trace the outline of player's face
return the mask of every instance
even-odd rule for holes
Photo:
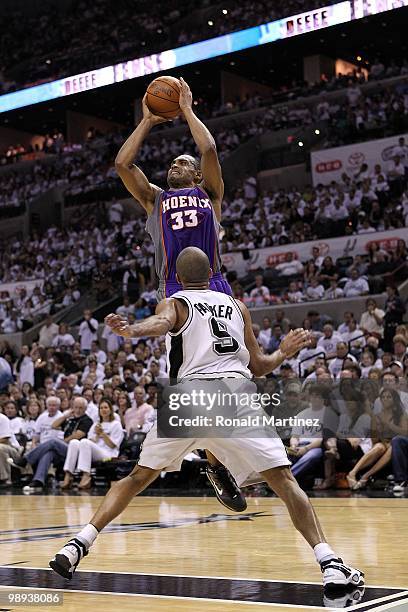
[[[188,156],[179,156],[172,161],[167,178],[169,186],[172,188],[179,188],[193,186],[197,183],[197,176],[198,174],[193,162]]]

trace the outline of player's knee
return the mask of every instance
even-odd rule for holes
[[[262,473],[269,485],[273,490],[277,494],[281,497],[284,492],[294,485],[298,486],[297,482],[292,473],[289,467],[286,466],[282,467],[272,468]]]

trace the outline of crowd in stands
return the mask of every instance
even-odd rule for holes
[[[74,0],[69,8],[47,3],[34,14],[16,9],[0,15],[0,27],[3,33],[0,45],[0,86],[5,93],[34,83],[52,80],[157,52],[273,20],[329,4],[330,0],[295,0],[270,3],[260,1],[240,7],[229,1],[221,3],[209,0],[200,3],[199,10],[195,3],[188,0],[182,6],[173,0],[166,3],[166,10],[145,0],[136,4],[122,0],[114,4],[109,0],[97,0],[91,6],[80,0]],[[202,10],[208,7],[213,10],[203,12],[207,16],[202,17]],[[26,74],[31,76],[28,84]]]
[[[347,103],[321,101],[312,109],[302,105],[294,107],[281,106],[271,107],[265,112],[241,124],[238,116],[233,125],[213,130],[221,161],[235,149],[254,136],[291,127],[313,125],[314,121],[328,120],[328,127],[326,145],[340,144],[375,136],[386,127],[389,134],[402,132],[408,120],[408,96],[400,89],[384,89],[381,93],[364,96],[358,84],[350,80],[347,92]],[[20,212],[24,206],[40,194],[54,186],[61,187],[65,192],[67,200],[80,203],[97,199],[110,199],[122,189],[113,166],[113,160],[128,132],[115,132],[104,135],[91,132],[90,137],[84,145],[65,145],[62,134],[58,130],[44,138],[43,152],[62,153],[52,160],[37,160],[34,166],[18,172],[11,170],[0,175],[0,209],[9,209],[8,214]],[[163,160],[171,158],[187,150],[194,153],[194,145],[187,134],[176,138],[162,137],[159,131],[146,141],[140,153],[138,161],[152,181],[160,185],[165,185],[167,169]],[[344,213],[341,194],[354,187],[366,197],[366,191],[372,200],[378,197],[381,210],[385,207],[388,196],[401,195],[390,186],[398,183],[395,173],[408,164],[407,144],[400,145],[400,164],[397,169],[391,167],[395,160],[378,167],[373,176],[369,176],[363,168],[354,179],[354,184],[340,185],[340,206],[336,217]],[[322,192],[307,194],[312,203],[326,194]],[[9,149],[15,155],[3,160],[17,159],[19,155],[17,146]],[[315,214],[306,207],[306,218]],[[371,179],[370,185],[363,186],[363,179]],[[279,191],[273,198],[282,200],[283,196]],[[398,212],[397,221],[401,222],[402,211]],[[357,224],[353,223],[352,231],[357,231]],[[367,228],[373,227],[370,219]],[[270,205],[267,195],[266,206]]]
[[[59,154],[66,149],[65,144],[65,139],[63,133],[56,129],[50,134],[46,134],[41,141],[37,142],[33,145],[29,145],[25,146],[19,143],[10,145],[4,152],[0,153],[0,166],[16,163],[20,161],[34,158],[40,154]]]
[[[15,355],[7,341],[0,341],[0,429],[0,478],[2,487],[18,486],[20,472],[28,492],[43,490],[48,484],[47,474],[52,463],[57,467],[63,489],[71,488],[80,474],[79,489],[92,487],[92,470],[100,460],[137,458],[142,440],[156,418],[157,394],[166,376],[167,369],[164,338],[121,339],[97,320],[90,310],[85,310],[76,338],[64,323],[59,326],[49,320],[42,326],[37,342],[22,348],[20,356]],[[389,295],[384,310],[370,297],[360,319],[356,320],[352,312],[345,312],[343,322],[335,322],[314,310],[309,311],[303,325],[312,332],[312,343],[293,359],[285,361],[267,380],[285,397],[285,416],[317,417],[331,435],[323,434],[321,425],[316,431],[296,425],[280,435],[287,441],[293,463],[293,472],[303,484],[324,476],[316,488],[325,489],[335,486],[339,471],[347,474],[347,485],[353,490],[365,488],[385,468],[395,473],[395,493],[404,492],[408,476],[405,472],[408,434],[408,329],[402,322],[404,307],[395,292]],[[276,351],[283,337],[293,326],[284,309],[274,311],[274,319],[265,317],[261,326],[252,325],[260,348],[267,353]],[[115,311],[131,320],[136,317],[140,305],[127,298]],[[328,423],[334,404],[340,420],[333,429]],[[401,312],[398,319],[388,316],[398,301]]]

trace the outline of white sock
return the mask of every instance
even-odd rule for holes
[[[84,527],[75,537],[84,543],[87,548],[90,548],[95,540],[99,533],[95,526],[90,523]]]
[[[338,557],[327,543],[319,543],[314,547],[314,551],[316,559],[319,564],[323,562],[334,558],[338,558]]]

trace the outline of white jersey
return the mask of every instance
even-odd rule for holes
[[[169,378],[180,380],[187,378],[219,378],[231,376],[244,376],[251,379],[252,375],[248,367],[250,357],[244,341],[244,320],[239,306],[231,296],[208,289],[202,290],[181,290],[170,297],[182,300],[188,308],[189,312],[186,322],[178,332],[174,333],[169,332],[166,336],[166,343],[168,363]]]

